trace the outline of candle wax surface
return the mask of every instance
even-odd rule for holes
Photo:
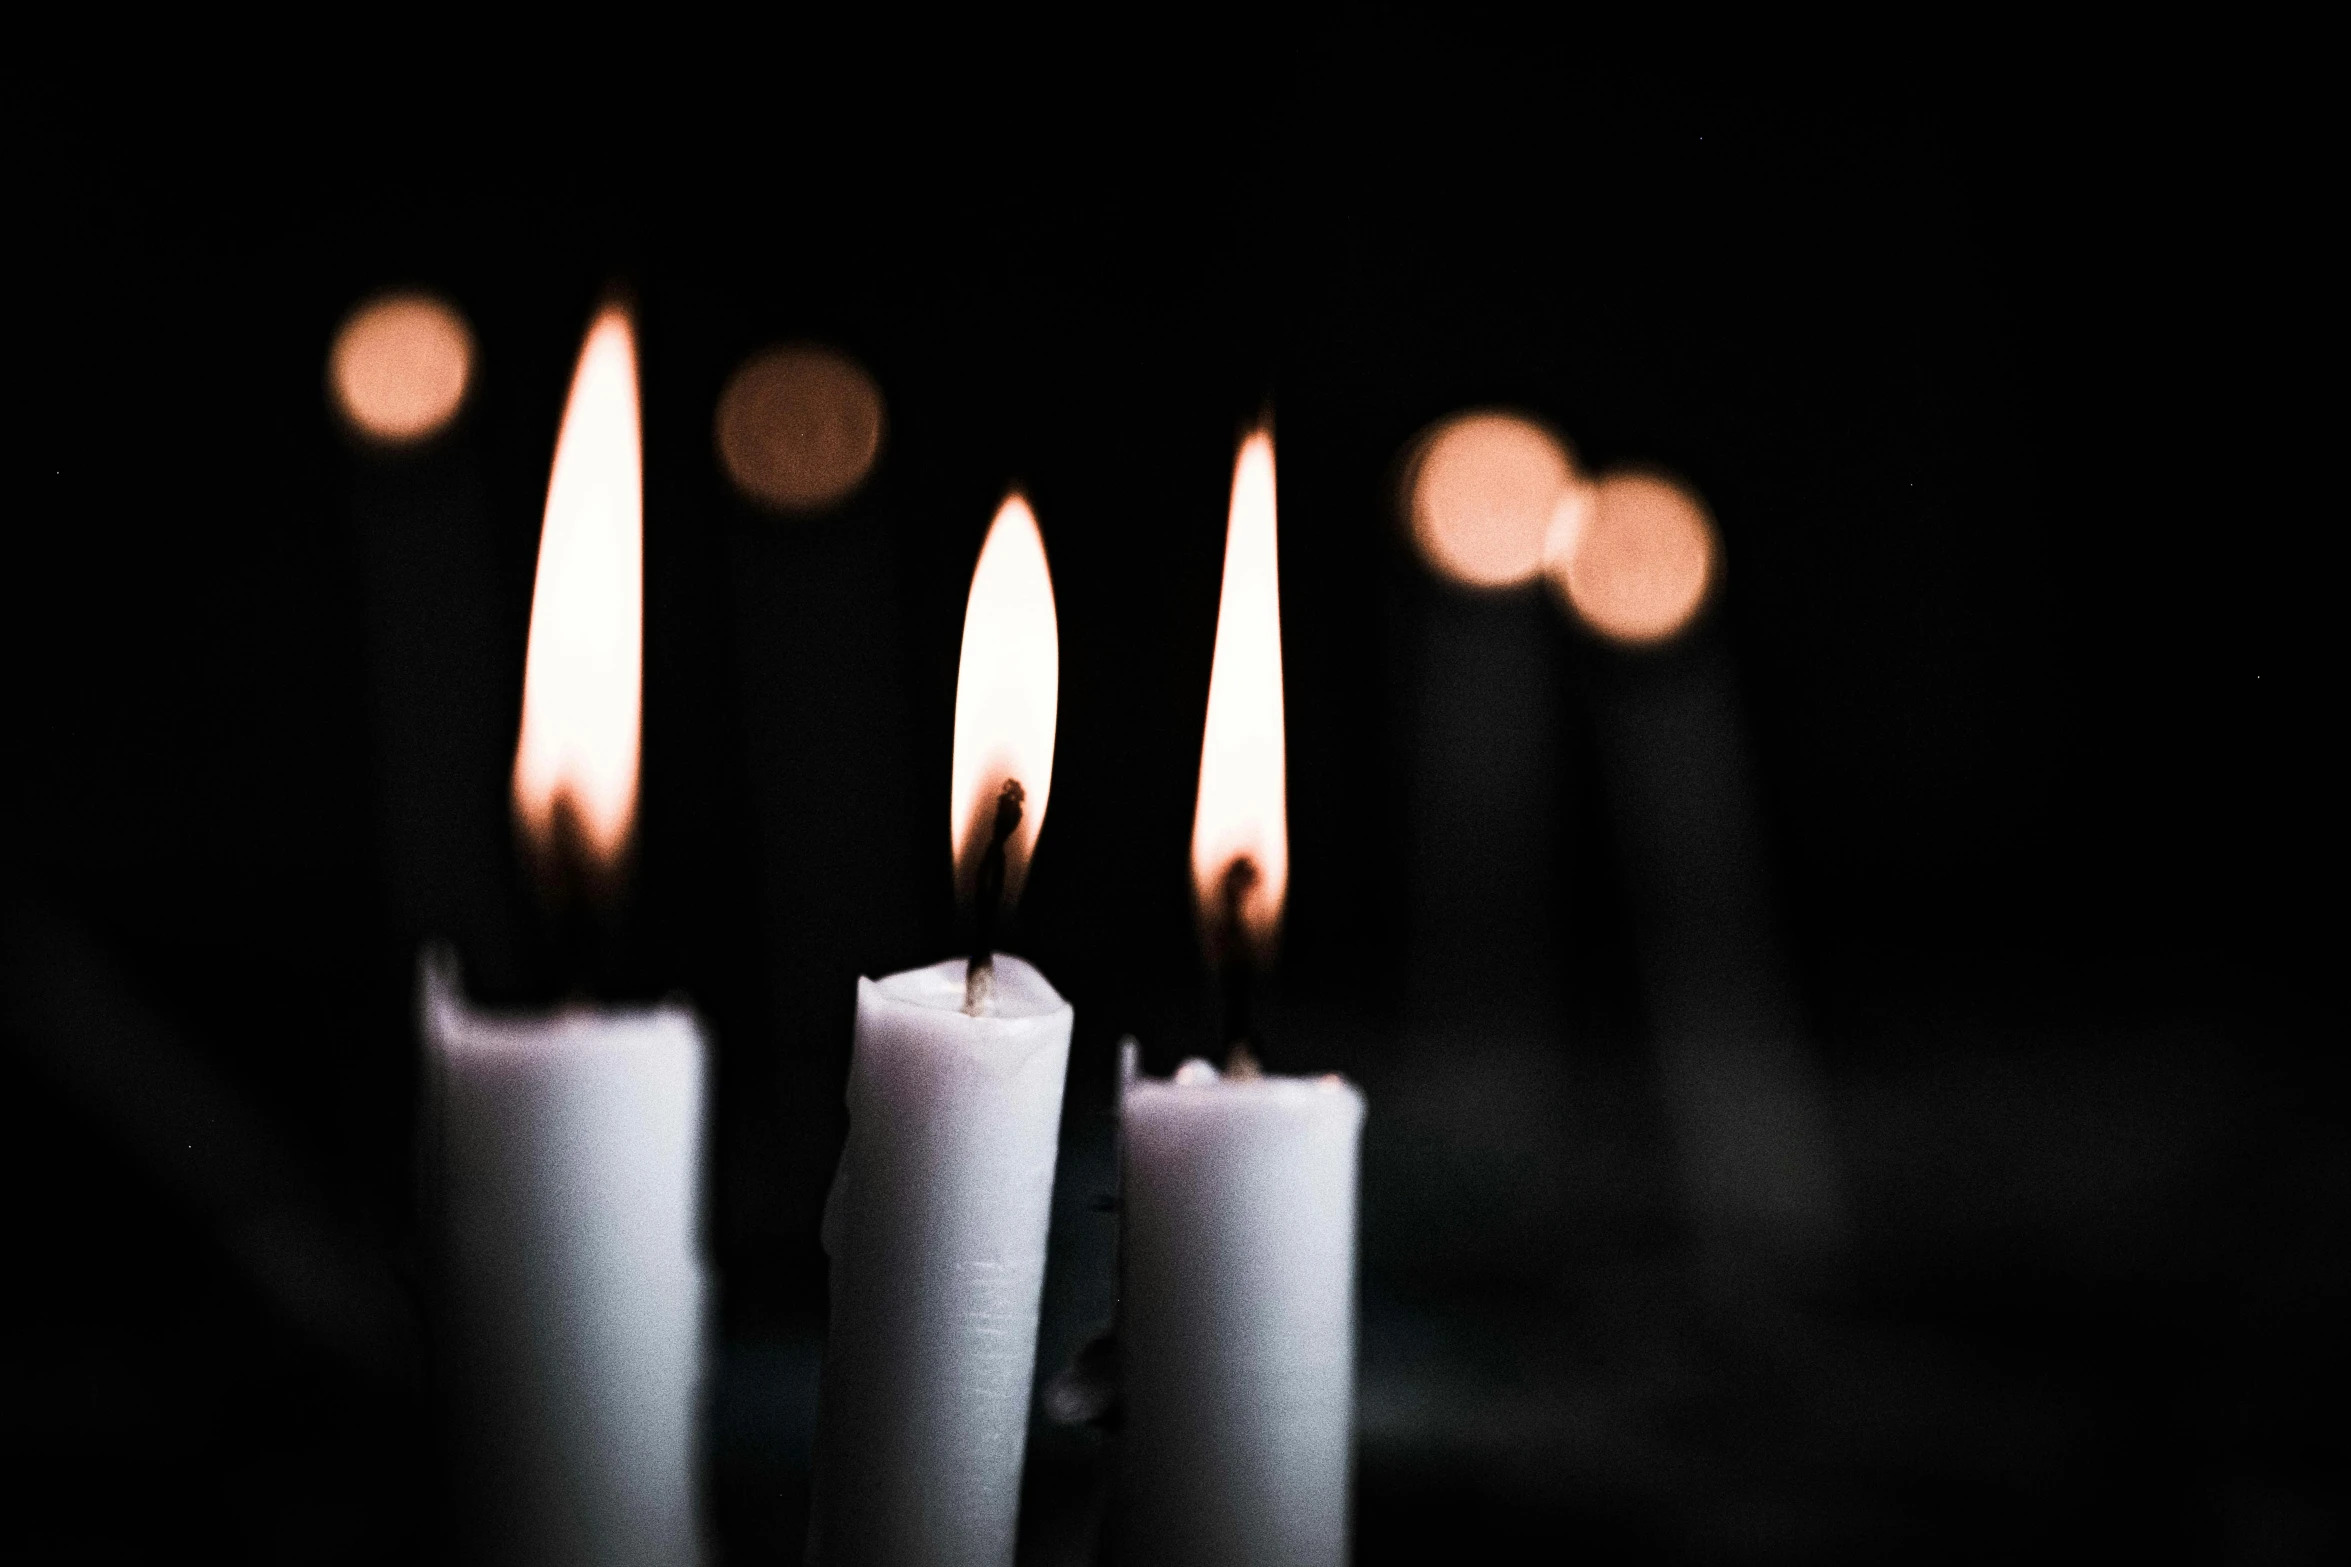
[[[963,1016],[967,969],[964,959],[952,959],[934,965],[861,982],[861,1001],[867,987],[882,1002]],[[994,958],[995,985],[991,1010],[975,1021],[1029,1022],[1067,1012],[1070,1007],[1038,970],[1020,958],[1000,953]],[[1042,1034],[1026,1029],[1011,1029],[998,1036],[967,1041],[986,1048],[1024,1038],[1043,1038]]]
[[[1354,1386],[1357,1157],[1365,1103],[1358,1089],[1334,1077],[1222,1078],[1205,1062],[1190,1062],[1171,1080],[1136,1079],[1125,1088],[1121,1110],[1126,1418],[1120,1480],[1119,1561],[1145,1567],[1337,1567],[1345,1561]]]
[[[823,1567],[863,1564],[1011,1567],[1014,1545],[1072,1010],[1031,965],[997,954],[993,1015],[964,1014],[965,964],[958,960],[861,983],[848,1093],[850,1130],[823,1224],[831,1272],[832,1309],[822,1387],[810,1561]]]
[[[687,1563],[698,1559],[696,1451],[706,1293],[699,1243],[705,1049],[699,1024],[685,1008],[565,1009],[545,1016],[481,1013],[465,1002],[452,965],[428,959],[421,975],[428,1090],[427,1219],[436,1241],[444,1377],[461,1469],[461,1550],[478,1561],[581,1564]]]

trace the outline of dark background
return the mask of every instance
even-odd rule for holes
[[[716,1035],[709,1235],[721,1290],[711,1509],[725,1561],[798,1560],[808,1390],[825,1296],[814,1222],[838,1144],[853,978],[942,957],[957,939],[941,825],[961,606],[982,530],[1007,484],[1029,487],[1053,561],[1064,649],[1052,807],[1015,939],[1079,1010],[1043,1361],[1068,1354],[1109,1299],[1099,1219],[1113,1041],[1136,1031],[1154,1071],[1211,1042],[1186,859],[1233,438],[1269,402],[1278,423],[1294,865],[1273,1064],[1350,1069],[1367,1085],[1365,1355],[1359,1558],[1951,1559],[2087,1548],[2206,1560],[2313,1560],[2341,1542],[2342,1066],[2314,984],[2335,898],[2340,774],[2321,758],[2334,498],[2308,481],[2332,359],[2299,93],[2212,91],[2216,63],[1919,48],[1872,72],[1668,69],[1651,54],[1390,35],[1213,57],[1138,48],[1082,73],[1016,47],[931,73],[738,68],[641,92],[613,65],[539,82],[110,83],[41,96],[20,145],[16,499],[7,584],[6,1136],[13,1305],[5,1433],[23,1528],[54,1557],[410,1560],[428,1549],[434,1496],[409,1160],[416,943],[453,934],[489,993],[530,994],[538,959],[502,816],[546,467],[580,330],[609,285],[639,300],[647,449],[647,680],[641,858],[618,990],[690,993]],[[1726,583],[1683,657],[1729,671],[1782,958],[1852,1192],[1849,1255],[1794,1303],[1726,1305],[1698,1283],[1666,1168],[1620,803],[1601,788],[1594,703],[1657,674],[1593,644],[1537,596],[1468,610],[1426,576],[1394,518],[1398,453],[1431,418],[1498,403],[1550,419],[1590,464],[1663,463],[1705,495],[1723,531]],[[1387,1107],[1431,1069],[1397,976],[1411,969],[1422,629],[1458,612],[1539,625],[1546,1044],[1565,1078],[1470,1078],[1443,1195],[1382,1216],[1428,1152],[1380,1140]],[[798,338],[838,345],[874,372],[890,421],[874,479],[835,514],[779,520],[736,499],[712,456],[713,404],[746,353]],[[395,284],[441,291],[477,331],[479,381],[455,431],[390,460],[339,434],[322,390],[326,344],[355,302]],[[1099,1462],[1089,1436],[1039,1426],[1026,1549],[1049,1561]],[[1606,1132],[1526,1164],[1473,1131],[1555,1091]]]

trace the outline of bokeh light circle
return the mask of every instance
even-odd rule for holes
[[[1496,410],[1459,414],[1434,426],[1420,438],[1406,477],[1406,501],[1413,538],[1424,558],[1439,572],[1457,582],[1480,588],[1503,588],[1531,580],[1542,568],[1555,517],[1577,484],[1574,465],[1563,442],[1543,425],[1522,416]]]
[[[870,473],[881,444],[884,406],[878,385],[860,365],[836,351],[806,344],[769,348],[751,357],[735,372],[722,393],[716,413],[715,436],[721,463],[736,486],[750,499],[782,512],[807,512],[833,505],[853,492]]]
[[[1701,606],[1720,568],[1716,530],[1702,502],[1686,488],[1663,476],[1635,471],[1605,475],[1593,488],[1583,523],[1572,545],[1555,556],[1550,567],[1553,580],[1582,621],[1600,636],[1629,645],[1651,645],[1670,638],[1686,628]]]
[[[407,292],[379,296],[356,309],[338,330],[329,357],[330,392],[339,413],[356,432],[372,441],[391,446],[410,445],[433,436],[450,423],[464,400],[473,375],[474,347],[471,331],[453,307],[429,294]]]

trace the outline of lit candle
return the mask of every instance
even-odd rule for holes
[[[681,1006],[630,1009],[569,1004],[551,1015],[484,1014],[465,1002],[453,961],[428,956],[420,980],[426,1054],[429,1222],[437,1240],[445,1381],[459,1454],[459,1551],[481,1561],[584,1564],[684,1564],[699,1558],[694,1459],[705,1303],[698,1225],[705,1047],[697,1021]],[[582,897],[613,894],[633,829],[638,765],[642,591],[642,492],[634,341],[627,314],[609,307],[596,318],[580,354],[552,469],[534,594],[514,788],[516,815],[549,886]]]
[[[823,1567],[863,1564],[1009,1567],[1013,1554],[1072,1009],[1031,965],[993,950],[999,915],[1015,900],[1044,814],[1051,777],[1058,684],[1058,635],[1046,558],[1031,510],[1016,494],[999,510],[973,575],[958,678],[950,815],[958,887],[975,914],[974,956],[860,983],[848,1093],[849,1133],[823,1223],[830,1264],[831,1318],[822,1381],[809,1559]]]
[[[1271,438],[1262,431],[1244,441],[1236,465],[1195,820],[1192,869],[1210,953],[1227,977],[1229,1069],[1190,1060],[1169,1080],[1129,1080],[1122,1101],[1124,1431],[1118,1561],[1208,1567],[1334,1567],[1345,1560],[1353,1394],[1357,1152],[1364,1107],[1360,1092],[1337,1078],[1265,1076],[1258,1067],[1248,999],[1251,977],[1271,957],[1288,878],[1274,468]]]

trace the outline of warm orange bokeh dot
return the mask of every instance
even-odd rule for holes
[[[1578,538],[1551,562],[1552,579],[1579,617],[1598,634],[1618,642],[1637,645],[1654,644],[1680,633],[1700,608],[1718,568],[1715,529],[1702,503],[1681,485],[1650,473],[1617,473],[1599,480]]]
[[[1503,588],[1529,581],[1541,570],[1556,515],[1577,489],[1576,471],[1563,443],[1539,423],[1518,415],[1492,411],[1461,414],[1439,423],[1422,437],[1406,478],[1408,511],[1414,539],[1424,558],[1443,575],[1474,588]]]
[[[753,356],[738,369],[722,393],[716,415],[716,442],[723,467],[744,495],[778,511],[817,511],[844,499],[865,480],[877,456],[883,432],[883,402],[879,388],[863,368],[846,356],[822,347],[803,345],[771,348]]]
[[[330,391],[342,417],[363,437],[388,445],[410,445],[437,433],[453,419],[469,387],[474,358],[472,335],[454,309],[439,299],[418,292],[380,296],[354,311],[339,330],[329,356]]]

